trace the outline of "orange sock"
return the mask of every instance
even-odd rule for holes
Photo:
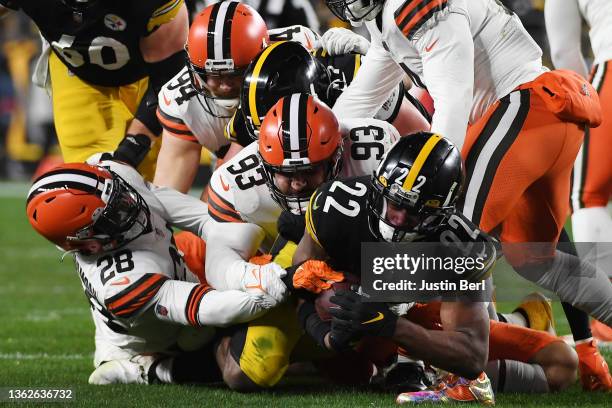
[[[554,342],[563,341],[562,339],[545,332],[531,329],[515,325],[491,320],[490,325],[489,348],[489,361],[504,359],[514,360],[522,362],[529,362],[536,353],[546,346]]]

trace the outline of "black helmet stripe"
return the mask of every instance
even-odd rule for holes
[[[104,187],[104,183],[100,183],[98,177],[92,173],[88,173],[76,170],[62,170],[51,172],[38,179],[32,186],[29,191],[27,201],[28,202],[40,193],[54,189],[65,188],[80,190],[87,192],[93,192],[92,190],[96,189],[96,194],[101,196]]]
[[[283,108],[283,137],[284,157],[287,159],[300,159],[308,156],[307,141],[307,104],[309,95],[305,94],[294,94],[284,99]]]
[[[210,18],[208,26],[207,47],[207,56],[212,59],[216,59],[215,52],[215,41],[216,37],[215,32],[216,32],[215,27],[218,16],[219,10],[223,2],[215,3],[211,11]]]

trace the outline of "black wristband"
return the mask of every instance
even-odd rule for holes
[[[325,337],[331,330],[331,321],[322,321],[316,312],[316,310],[313,303],[309,302],[305,302],[298,308],[298,318],[305,332],[319,344],[322,348],[327,348],[325,344]]]
[[[147,135],[141,134],[127,134],[123,140],[119,144],[117,148],[113,154],[113,158],[116,160],[122,161],[134,167],[135,168],[139,166],[149,151],[151,146],[151,140]]]

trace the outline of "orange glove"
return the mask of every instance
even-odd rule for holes
[[[313,293],[317,294],[330,288],[332,282],[340,282],[344,280],[344,276],[343,273],[334,271],[325,261],[309,260],[299,266],[293,276],[293,286],[297,289],[301,288]]]
[[[257,265],[264,265],[269,263],[272,262],[272,255],[270,254],[262,254],[260,255],[255,255],[249,259],[249,263],[251,263]]]

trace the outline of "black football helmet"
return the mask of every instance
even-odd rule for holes
[[[442,224],[453,211],[456,202],[462,191],[465,175],[460,151],[453,143],[437,134],[426,132],[420,132],[402,138],[390,149],[382,160],[372,178],[368,199],[368,220],[371,231],[381,241],[393,242],[412,241],[423,237],[432,232]],[[389,204],[407,211],[406,221],[403,226],[392,225],[387,218],[387,211]]]
[[[99,0],[63,0],[61,1],[73,10],[73,11],[78,12],[83,12],[87,10],[89,8],[95,5]]]
[[[368,21],[373,20],[382,9],[385,0],[325,0],[328,7],[336,17],[346,22],[352,21],[353,22],[358,22],[364,20]]]
[[[259,129],[266,114],[280,98],[296,93],[306,93],[316,96],[320,94],[324,95],[331,80],[325,67],[317,63],[307,49],[297,42],[289,41],[280,41],[269,46],[258,54],[249,66],[245,74],[240,94],[240,108],[244,117],[247,130],[254,140],[258,139]]]

